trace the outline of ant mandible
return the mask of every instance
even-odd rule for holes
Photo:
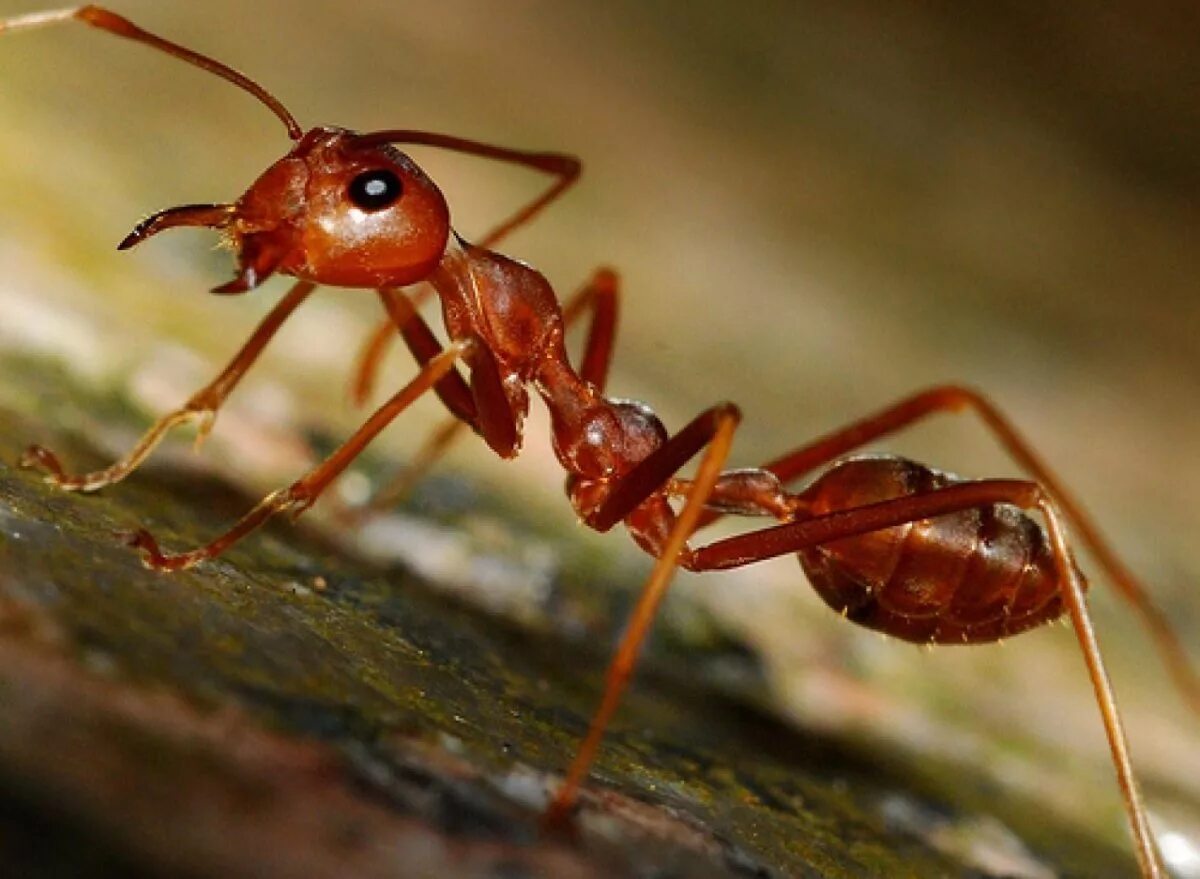
[[[156,36],[103,7],[88,6],[0,19],[0,33],[74,21],[144,44],[208,71],[253,95],[282,121],[294,146],[233,203],[186,205],[163,210],[140,223],[118,246],[125,250],[166,229],[191,225],[219,230],[237,254],[238,273],[214,293],[244,294],[277,272],[298,279],[218,377],[179,409],[158,420],[129,454],[111,467],[81,476],[68,475],[50,450],[31,446],[21,463],[48,471],[47,480],[67,490],[94,491],[128,476],[174,426],[195,421],[202,438],[211,428],[216,412],[282,324],[318,285],[375,289],[388,316],[363,353],[356,393],[360,401],[371,387],[385,342],[397,331],[421,366],[419,374],[381,406],[327,459],[288,487],[271,493],[226,532],[202,548],[166,554],[145,529],[128,537],[151,569],[174,572],[213,558],[279,513],[302,514],[384,428],[413,402],[431,389],[455,418],[507,459],[519,451],[531,386],[550,412],[555,453],[567,474],[566,492],[579,519],[601,533],[622,522],[638,544],[656,560],[609,668],[601,704],[543,820],[550,825],[567,821],[675,569],[720,570],[794,553],[822,599],[850,621],[921,644],[982,643],[1008,637],[1067,615],[1076,633],[1097,698],[1143,876],[1165,875],[1131,764],[1125,734],[1086,606],[1085,583],[1067,546],[1067,522],[1145,622],[1190,705],[1200,711],[1200,684],[1165,620],[1083,511],[1004,416],[983,395],[955,385],[929,389],[755,468],[723,470],[741,414],[731,402],[713,406],[672,436],[646,405],[604,396],[617,319],[618,287],[614,273],[602,269],[563,307],[539,272],[489,249],[563,193],[579,177],[580,163],[572,156],[509,149],[441,134],[404,129],[359,133],[331,126],[303,130],[279,100],[245,76],[206,56]],[[535,169],[554,176],[552,185],[474,245],[454,232],[441,190],[396,144],[436,147]],[[895,456],[843,457],[860,447],[937,412],[974,411],[1031,479],[965,480]],[[688,544],[695,531],[726,515],[769,517],[779,523],[698,547]],[[449,342],[443,346],[402,288],[425,284],[439,296]],[[584,355],[577,370],[563,345],[567,325],[589,315]],[[447,445],[454,431],[442,430],[428,448],[427,461]],[[803,490],[792,492],[785,486],[824,467]],[[692,479],[675,475],[703,452]],[[1045,529],[1023,512],[1040,512]]]

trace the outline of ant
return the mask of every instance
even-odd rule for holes
[[[210,72],[256,97],[282,122],[293,145],[233,203],[174,206],[142,220],[118,246],[123,251],[171,227],[217,229],[236,253],[237,274],[214,293],[244,294],[278,272],[297,280],[217,378],[151,427],[130,453],[107,469],[69,476],[51,451],[34,445],[21,459],[64,490],[92,491],[122,480],[178,425],[196,422],[201,439],[211,430],[217,411],[283,323],[319,285],[373,289],[388,315],[361,358],[354,397],[366,399],[388,340],[398,331],[421,370],[324,461],[289,486],[268,495],[225,533],[196,550],[167,554],[145,529],[126,537],[152,569],[175,572],[216,557],[276,514],[302,514],[386,426],[422,395],[432,390],[452,415],[456,427],[439,430],[421,458],[427,464],[450,442],[460,424],[469,427],[503,459],[517,455],[532,389],[550,412],[554,451],[567,474],[565,490],[579,520],[601,533],[622,522],[636,543],[656,560],[609,667],[602,701],[542,821],[549,826],[565,826],[675,570],[721,570],[794,553],[822,600],[850,621],[920,645],[994,642],[1066,616],[1074,627],[1098,703],[1143,876],[1166,875],[1133,772],[1122,723],[1086,605],[1086,583],[1068,548],[1067,523],[1144,621],[1191,706],[1200,712],[1200,683],[1165,620],[1089,518],[1003,414],[985,396],[954,384],[928,389],[754,468],[723,469],[741,416],[733,403],[715,404],[674,434],[642,403],[604,396],[620,302],[617,276],[602,269],[563,307],[541,273],[490,249],[566,191],[580,175],[580,161],[565,154],[517,150],[415,129],[360,133],[330,126],[304,130],[279,100],[255,82],[221,63],[155,35],[103,7],[86,6],[0,19],[0,33],[75,21],[146,45]],[[554,179],[548,188],[475,244],[455,233],[442,192],[397,144],[440,148],[543,171]],[[891,455],[845,457],[857,449],[937,412],[974,412],[1030,478],[967,480]],[[698,529],[728,515],[772,519],[774,524],[694,548],[689,542]],[[441,343],[415,307],[429,288],[439,296],[448,343]],[[564,331],[586,314],[589,319],[583,356],[577,368],[565,352]],[[694,477],[676,475],[695,456],[701,455]],[[816,473],[799,492],[786,486]]]

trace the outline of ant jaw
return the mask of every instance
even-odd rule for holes
[[[141,221],[118,245],[118,250],[127,250],[164,230],[179,227],[201,227],[217,229],[230,235],[239,251],[239,268],[235,278],[211,291],[223,295],[241,294],[255,288],[275,271],[287,253],[287,246],[282,244],[272,232],[238,234],[234,225],[239,218],[239,209],[237,204],[204,205],[200,204],[174,207],[160,211]]]
[[[257,287],[261,280],[253,267],[243,267],[231,281],[213,288],[209,291],[218,295],[239,295]]]
[[[237,244],[239,268],[234,278],[230,281],[212,289],[213,293],[220,295],[235,295],[247,292],[255,288],[274,273],[287,255],[289,249],[284,241],[280,241],[276,235],[269,232],[245,235]]]
[[[235,216],[236,206],[231,204],[211,205],[198,204],[174,207],[160,211],[142,220],[118,245],[118,250],[127,250],[166,229],[178,227],[204,227],[222,229],[228,226]]]

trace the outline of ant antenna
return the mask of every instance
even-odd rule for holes
[[[125,18],[100,7],[90,5],[30,14],[14,18],[0,24],[0,33],[51,25],[74,19],[106,32],[145,44],[214,74],[252,95],[271,110],[284,124],[292,141],[299,141],[303,135],[303,130],[283,104],[261,86],[241,73],[213,59],[143,30]]]

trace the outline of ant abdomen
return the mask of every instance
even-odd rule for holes
[[[908,641],[923,643],[979,643],[1006,637],[1058,618],[1063,611],[1052,551],[1044,529],[1015,506],[998,504],[978,509],[967,509],[809,548],[798,553],[802,565],[813,586],[827,604],[853,622]],[[825,473],[803,493],[813,516],[930,491],[964,480],[903,458],[880,456],[847,459]]]

